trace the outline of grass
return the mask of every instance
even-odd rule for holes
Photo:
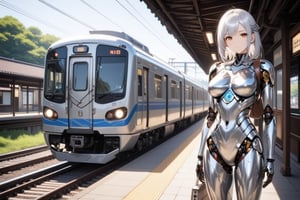
[[[43,132],[31,133],[27,133],[26,131],[22,130],[6,131],[4,130],[0,132],[0,154],[7,153],[14,151],[25,149],[31,147],[43,145],[45,144],[44,135],[43,137]]]

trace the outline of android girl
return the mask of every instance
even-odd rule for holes
[[[259,28],[252,16],[247,11],[240,9],[230,9],[220,19],[217,32],[217,37],[219,56],[222,61],[212,65],[209,74],[208,90],[210,99],[210,103],[207,117],[201,132],[201,142],[198,156],[197,173],[199,180],[205,183],[209,197],[213,200],[224,200],[232,198],[234,185],[236,190],[237,199],[259,199],[262,189],[272,181],[273,174],[275,137],[275,118],[273,115],[273,100],[274,70],[273,66],[269,61],[261,59],[262,49],[259,33]],[[250,117],[250,112],[254,104],[259,97],[261,97],[263,113],[262,117],[263,123],[263,132],[259,134]],[[255,65],[258,65],[258,72],[255,72]],[[259,135],[263,136],[265,145],[263,147],[263,140]]]

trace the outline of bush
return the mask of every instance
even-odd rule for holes
[[[31,147],[43,145],[45,144],[45,142],[43,134],[41,131],[33,134],[31,133],[27,133],[26,131],[22,130],[6,131],[4,130],[0,132],[0,154],[7,153],[14,151],[20,150]]]

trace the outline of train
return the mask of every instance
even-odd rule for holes
[[[125,153],[135,150],[139,151],[167,136],[175,130],[180,129],[203,117],[208,107],[208,96],[206,88],[197,81],[193,80],[166,63],[152,55],[145,45],[123,32],[105,31],[93,31],[85,36],[80,36],[61,40],[51,45],[47,51],[45,61],[43,97],[43,127],[45,140],[55,158],[62,161],[105,164]]]

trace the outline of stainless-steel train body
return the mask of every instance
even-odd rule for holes
[[[43,118],[43,126],[45,133],[45,139],[55,157],[59,160],[65,160],[73,162],[106,163],[115,158],[119,153],[131,150],[135,148],[139,149],[169,134],[174,129],[179,128],[202,116],[208,105],[206,89],[169,66],[154,58],[145,46],[124,33],[112,32],[100,32],[83,37],[60,41],[52,45],[47,52],[44,83]]]

